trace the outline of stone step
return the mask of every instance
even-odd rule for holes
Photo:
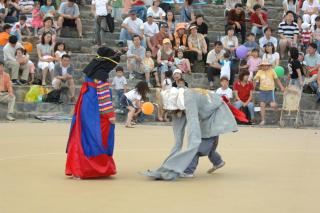
[[[43,115],[56,115],[72,117],[74,110],[74,105],[68,104],[62,104],[40,103],[35,104],[33,103],[21,103],[17,102],[15,106],[15,117],[18,119],[31,119],[36,116]],[[300,110],[300,116],[298,116],[298,127],[307,127],[320,128],[320,111],[308,110]],[[280,110],[276,112],[269,108],[266,108],[266,125],[279,125],[280,114],[281,112]],[[289,116],[283,116],[283,127],[296,127],[295,123],[296,115],[297,114],[293,113]],[[5,104],[0,104],[0,120],[4,119],[7,112]],[[117,114],[117,122],[124,122],[127,114]],[[145,121],[148,122],[152,122],[156,121],[156,110],[153,115],[147,117]],[[259,121],[261,117],[257,111],[255,114],[255,119]],[[166,123],[169,125],[171,123]]]

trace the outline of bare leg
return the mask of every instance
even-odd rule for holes
[[[259,124],[264,125],[265,121],[265,108],[266,104],[264,102],[260,102],[260,109],[261,119],[261,123]]]
[[[42,70],[42,84],[43,86],[46,85],[46,77],[48,72],[48,68],[46,68]]]
[[[79,36],[81,39],[83,35],[82,34],[82,26],[81,19],[79,18],[77,18],[76,21],[77,30],[79,34]]]

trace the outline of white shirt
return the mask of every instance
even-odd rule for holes
[[[159,32],[159,28],[157,24],[154,21],[151,25],[147,22],[145,22],[145,24],[144,22],[142,26],[141,24],[141,30],[145,31],[144,32],[144,35],[148,36],[146,37],[151,37],[155,35],[155,34]]]
[[[123,24],[127,24],[129,28],[131,28],[132,29],[134,33],[140,35],[141,33],[141,32],[140,28],[143,23],[143,21],[141,19],[137,18],[134,20],[131,19],[131,17],[127,17],[123,22]]]
[[[260,48],[264,48],[264,45],[268,43],[269,42],[273,43],[273,44],[276,50],[277,48],[277,43],[278,45],[277,40],[275,37],[271,36],[269,40],[265,37],[267,36],[264,36],[260,38],[259,41]]]
[[[124,89],[124,86],[127,85],[127,82],[125,77],[124,76],[118,77],[120,76],[115,76],[113,79],[112,84],[116,90]]]
[[[61,66],[62,72],[62,76],[66,75],[67,73],[68,67],[65,67]]]
[[[218,88],[216,91],[216,93],[222,96],[226,96],[227,98],[232,99],[233,97],[233,93],[232,89],[228,88],[224,90],[223,88]]]
[[[318,8],[319,6],[318,1],[316,0],[314,0],[312,5],[311,6],[308,0],[306,0],[303,2],[302,11],[312,12],[314,9],[314,8]]]
[[[280,57],[279,53],[276,52],[272,54],[268,54],[264,53],[262,59],[262,60],[266,60],[271,64],[274,66],[277,59],[280,59]]]
[[[222,50],[217,54],[214,48],[213,50],[212,50],[208,53],[206,63],[209,64],[215,63],[218,62],[218,58],[221,58],[225,52],[225,50]]]
[[[162,86],[163,90],[168,90],[172,88],[172,80],[169,78],[165,78],[162,83]]]
[[[124,96],[128,97],[126,98],[132,102],[137,101],[135,100],[139,100],[140,101],[142,97],[141,96],[136,90],[137,89],[134,89],[130,91],[124,94],[126,95]]]
[[[109,0],[92,0],[92,5],[95,5],[96,13],[99,16],[104,16],[108,15],[107,7],[108,3]]]
[[[153,17],[153,18],[157,19],[161,19],[159,18],[166,16],[166,14],[163,10],[162,8],[158,7],[158,10],[156,11],[153,10],[152,7],[149,7],[147,11],[147,14],[151,13]]]
[[[222,67],[221,66],[220,78],[223,77],[227,77],[229,81],[230,79],[230,67],[231,61],[225,61],[224,59],[224,63]]]

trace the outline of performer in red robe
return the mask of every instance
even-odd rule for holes
[[[67,175],[82,179],[89,178],[106,177],[116,174],[116,167],[113,158],[115,119],[115,115],[112,104],[112,94],[109,86],[108,79],[110,71],[119,63],[121,53],[116,52],[108,47],[102,47],[97,50],[97,55],[83,71],[86,74],[85,81],[82,85],[79,97],[75,106],[74,115],[72,120],[69,138],[67,148],[67,159],[65,173]]]

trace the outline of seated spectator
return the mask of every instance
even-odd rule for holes
[[[280,61],[280,56],[278,52],[276,52],[275,47],[274,48],[273,43],[270,42],[265,45],[264,52],[265,52],[262,57],[263,62],[264,61],[268,61],[268,62],[273,68],[279,65]]]
[[[227,28],[227,32],[225,37],[224,35],[221,39],[221,41],[223,45],[224,49],[229,50],[233,55],[235,52],[235,50],[238,46],[238,39],[235,35],[234,37],[234,28],[231,26]]]
[[[8,103],[8,107],[6,119],[10,121],[14,121],[16,119],[13,117],[15,102],[15,95],[14,95],[12,86],[9,74],[4,71],[4,66],[3,62],[0,61],[0,103]]]
[[[315,20],[319,13],[318,14],[319,6],[319,2],[316,0],[305,0],[303,3],[302,10],[304,14],[303,15],[303,22],[310,23],[308,24],[315,25]]]
[[[284,13],[285,15],[287,11],[291,11],[295,14],[299,14],[300,12],[299,3],[298,5],[298,0],[283,0],[283,3],[282,3],[284,11]]]
[[[17,37],[13,35],[12,34],[9,38],[9,42],[7,43],[3,49],[5,65],[11,73],[12,83],[13,85],[26,84],[28,80],[29,74],[29,66],[26,64],[23,65],[19,63],[16,59],[15,53],[18,48],[23,48],[23,47],[18,41]],[[22,74],[19,82],[19,70],[22,70]]]
[[[289,85],[294,85],[299,88],[300,88],[303,86],[304,82],[304,74],[302,65],[298,59],[299,57],[299,51],[296,47],[292,47],[291,49],[290,47],[290,57],[288,65],[288,79],[290,79]]]
[[[11,32],[12,26],[8,24],[5,24],[3,27],[3,32],[0,33],[0,50],[2,50],[4,46],[8,43]]]
[[[259,95],[260,107],[261,121],[259,125],[265,125],[265,110],[266,104],[270,104],[271,107],[275,109],[277,108],[277,104],[275,98],[275,82],[277,83],[283,93],[284,89],[284,88],[277,76],[275,72],[272,68],[272,65],[267,61],[263,61],[260,65],[257,73],[254,78],[254,82],[259,82]]]
[[[238,110],[242,107],[247,107],[250,113],[250,121],[253,125],[255,123],[254,118],[254,110],[253,95],[254,87],[253,83],[249,80],[249,75],[250,75],[248,71],[244,71],[240,73],[239,78],[234,84],[233,88],[235,99],[234,105]]]
[[[75,102],[75,84],[73,78],[74,72],[73,67],[71,64],[71,58],[69,55],[65,54],[66,55],[63,55],[61,59],[61,63],[56,63],[54,69],[54,79],[53,77],[52,84],[53,88],[57,90],[61,89],[62,85],[66,83],[67,83],[68,87],[69,87],[70,99],[71,102]]]
[[[220,79],[220,83],[221,87],[216,90],[216,92],[218,95],[227,97],[229,100],[233,98],[233,93],[232,89],[229,88],[229,79],[227,77],[223,76]]]
[[[56,10],[53,4],[53,0],[45,0],[45,4],[41,6],[40,11],[43,18],[50,17],[55,17],[56,13]]]
[[[7,15],[5,19],[5,23],[9,23],[12,24],[18,21],[20,11],[19,0],[13,0],[8,2],[8,11]]]
[[[238,3],[242,3],[242,1],[240,0],[226,0],[225,6],[226,6],[225,16],[227,16],[228,12],[234,8],[236,7],[234,6]]]
[[[317,51],[317,45],[314,43],[310,43],[307,49],[307,53],[304,58],[305,65],[307,70],[307,74],[311,79],[308,81],[310,82],[317,79],[318,72],[320,69],[320,56]]]
[[[200,61],[205,60],[206,54],[207,56],[208,48],[206,42],[203,35],[197,32],[197,26],[195,25],[190,25],[189,30],[190,30],[190,34],[188,38],[188,43],[189,51],[192,51],[197,53],[197,60]]]
[[[144,59],[146,50],[145,48],[141,46],[141,41],[140,36],[136,35],[134,35],[133,38],[133,45],[129,46],[129,48],[127,52],[127,68],[130,73],[129,74],[129,78],[130,80],[134,78],[136,74],[137,75],[142,75],[143,70],[142,69],[142,60]]]
[[[249,81],[252,81],[253,77],[256,73],[258,71],[258,67],[262,61],[260,57],[259,56],[259,50],[257,49],[253,49],[251,52],[251,53],[247,62],[247,67],[250,75],[249,76]]]
[[[19,0],[20,12],[19,16],[20,15],[22,14],[30,17],[34,8],[34,1],[32,0]]]
[[[228,14],[227,21],[226,29],[229,29],[229,27],[233,27],[236,33],[240,32],[241,34],[242,43],[244,43],[245,42],[246,34],[245,14],[245,13],[243,10],[242,5],[243,4],[237,3],[239,4],[236,4],[234,9],[230,10]]]
[[[66,50],[66,46],[65,43],[61,42],[57,42],[54,46],[54,51],[55,61],[56,63],[60,63],[61,61],[62,56],[68,54]],[[69,55],[70,57],[70,52]]]
[[[165,18],[165,22],[167,23],[168,27],[168,34],[170,38],[170,40],[173,40],[173,34],[175,33],[176,27],[176,23],[177,25],[174,14],[170,9],[169,11],[167,11]]]
[[[254,33],[249,33],[247,36],[247,40],[243,45],[250,51],[254,49],[259,49],[259,47],[258,43],[257,43],[255,38],[256,38]]]
[[[32,84],[35,79],[35,67],[32,61],[30,60],[29,59],[29,55],[26,51],[26,50],[22,48],[18,48],[15,53],[17,63],[18,61],[21,67],[22,66],[27,65],[29,69],[29,73],[31,78],[29,82],[29,84]]]
[[[159,33],[159,29],[158,25],[154,22],[154,18],[153,18],[152,14],[148,13],[147,18],[147,22],[143,23],[143,25],[141,25],[141,31],[144,37],[143,36],[144,42],[144,44],[148,43],[148,40],[152,37],[158,33]]]
[[[165,38],[162,43],[163,43],[163,47],[158,50],[157,59],[157,64],[158,64],[161,75],[160,74],[161,80],[161,82],[163,82],[165,78],[165,72],[171,71],[175,69],[174,64],[174,57],[175,53],[173,49],[172,50],[172,45],[169,39],[167,38]]]
[[[52,42],[55,43],[56,41],[56,31],[54,27],[53,26],[54,22],[53,24],[53,19],[50,17],[46,17],[43,21],[43,26],[38,32],[38,36],[40,41],[41,41],[42,35],[45,33],[50,33],[52,36]]]
[[[277,38],[273,37],[272,34],[272,29],[269,27],[268,27],[264,29],[264,36],[259,39],[259,45],[261,50],[265,48],[264,47],[267,43],[272,42],[276,50],[277,48],[278,43]]]
[[[172,75],[174,82],[172,83],[172,87],[178,87],[179,83],[179,82],[182,78],[183,81],[182,75],[182,71],[178,69],[175,69],[172,74]],[[188,84],[185,80],[184,82],[184,86],[187,87],[188,87]]]
[[[213,85],[214,80],[214,76],[219,76],[221,71],[221,65],[219,62],[220,59],[222,59],[225,52],[224,48],[223,50],[223,46],[222,42],[218,41],[217,40],[214,44],[214,48],[208,54],[206,62],[208,66],[207,73],[208,79],[210,86],[209,90],[210,89],[213,90],[214,88],[214,83]]]
[[[27,18],[25,15],[21,15],[19,18],[19,22],[15,23],[11,31],[11,34],[17,36],[19,42],[22,42],[22,36],[31,36],[31,32],[29,28],[29,27],[26,22]]]
[[[305,22],[306,23],[303,23],[301,27],[302,29],[302,31],[300,33],[301,40],[300,43],[301,51],[305,51],[310,43],[311,43],[312,39],[312,33],[310,28],[310,24],[309,24]]]
[[[108,29],[107,21],[108,9],[107,11],[108,5],[108,1],[104,0],[93,0],[92,2],[91,11],[95,18],[94,22],[95,36],[95,44],[99,46],[103,45],[105,44],[106,34],[106,33]]]
[[[177,55],[175,56],[178,56],[174,58],[174,66],[181,70],[184,73],[191,75],[191,65],[189,59],[185,58],[184,57],[184,51],[182,49],[178,49],[177,51]]]
[[[184,0],[184,4],[181,6],[178,4],[176,0],[174,0],[175,6],[176,11],[181,11],[180,19],[179,22],[182,22],[191,23],[195,21],[195,15],[193,5],[192,7],[193,0]]]
[[[38,63],[38,68],[41,70],[42,74],[42,85],[45,86],[46,86],[46,80],[47,74],[49,71],[51,78],[51,80],[53,80],[54,70],[54,55],[52,41],[52,35],[48,32],[42,35],[41,43],[37,44],[37,50],[39,62]]]
[[[259,4],[263,9],[264,5],[264,0],[247,0],[246,5],[246,9],[249,15],[252,15],[250,14],[254,13],[254,5]]]
[[[142,20],[144,22],[146,21],[147,9],[145,5],[145,0],[132,0],[131,10],[135,12],[136,13],[138,18]]]
[[[268,17],[266,13],[262,11],[261,5],[257,4],[253,6],[254,13],[251,14],[250,18],[250,22],[252,26],[251,31],[255,36],[264,34],[263,33],[265,28],[268,27]]]
[[[179,23],[176,25],[176,29],[173,36],[173,42],[172,40],[173,46],[173,48],[176,50],[180,49],[187,50],[188,48],[188,40],[187,42],[188,36],[186,30],[186,23]]]
[[[4,22],[8,12],[8,5],[6,0],[0,0],[0,23],[3,23]]]
[[[312,36],[312,41],[317,44],[317,49],[319,54],[320,50],[320,16],[318,16],[315,20],[315,24],[312,28],[311,26]]]
[[[311,82],[310,85],[312,89],[316,92],[317,99],[316,100],[319,105],[320,101],[320,71],[318,71],[317,78],[317,79]]]
[[[32,12],[32,21],[31,23],[34,30],[34,35],[37,36],[38,29],[40,29],[41,28],[43,23],[42,22],[42,16],[40,12],[40,4],[39,2],[35,2],[35,6]]]
[[[58,36],[61,31],[62,27],[68,26],[69,27],[76,27],[80,38],[82,38],[83,37],[82,32],[82,25],[80,17],[80,13],[78,5],[74,2],[76,0],[69,0],[66,2],[62,2],[60,6],[59,12],[58,25],[59,31]]]
[[[166,23],[162,23],[160,26],[160,28],[159,33],[158,33],[152,37],[148,41],[148,46],[152,53],[152,57],[156,57],[158,52],[162,47],[163,45],[163,43],[162,43],[165,38],[169,38],[168,31],[168,25]]]
[[[119,46],[123,47],[126,41],[131,40],[132,40],[133,36],[136,35],[142,36],[141,27],[143,23],[143,22],[141,19],[137,18],[137,14],[135,10],[130,10],[129,13],[129,17],[126,18],[121,25],[121,28]]]
[[[204,37],[208,48],[210,43],[210,42],[207,36],[208,32],[208,26],[204,21],[204,16],[202,15],[198,15],[196,16],[196,20],[197,21],[193,22],[197,27],[198,33],[202,34]]]
[[[288,47],[297,46],[297,41],[299,33],[298,25],[294,22],[294,16],[293,12],[289,11],[286,14],[284,21],[279,24],[278,32],[280,36],[279,47],[280,45],[280,56],[283,58],[285,56],[285,52]]]
[[[160,0],[153,0],[153,2],[152,6],[148,8],[147,13],[147,14],[151,14],[157,24],[158,23],[161,21],[164,21],[164,19],[166,15],[166,13],[161,9],[163,8],[159,7],[160,3]]]
[[[158,74],[155,68],[154,62],[151,56],[151,51],[149,50],[147,50],[144,58],[142,61],[142,65],[146,80],[147,84],[148,83],[149,88],[150,87],[152,86],[150,82],[150,75],[153,74],[155,78],[156,82],[156,86],[159,87],[160,87],[160,84]]]

